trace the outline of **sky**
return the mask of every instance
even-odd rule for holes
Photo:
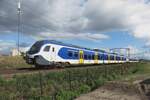
[[[107,48],[123,48],[130,47],[132,53],[137,53],[144,52],[144,50],[149,50],[150,44],[150,5],[149,0],[21,0],[21,22],[20,45],[21,48],[28,48],[36,41],[44,39],[51,39],[60,41],[71,44],[92,48],[106,49]],[[18,0],[0,0],[0,54],[8,54],[12,48],[17,48],[17,26],[18,22],[17,17],[17,4]],[[147,52],[147,54],[143,54],[146,58],[150,58],[150,53]]]

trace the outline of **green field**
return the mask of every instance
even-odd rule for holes
[[[131,70],[131,74],[129,74],[125,75],[123,79],[121,80],[125,80],[132,83],[133,82],[136,80],[142,80],[148,78],[150,78],[149,75],[150,77],[150,62],[141,62],[143,63],[138,63],[134,65],[136,66],[130,69]]]

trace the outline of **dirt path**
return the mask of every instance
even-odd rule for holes
[[[131,84],[124,82],[111,82],[107,83],[103,86],[90,93],[82,95],[78,98],[75,100],[149,100],[145,95],[141,94],[141,91],[140,91],[138,86],[136,85]]]

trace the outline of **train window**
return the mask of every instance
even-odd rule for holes
[[[50,46],[46,46],[44,49],[45,52],[48,52],[50,50]]]
[[[56,51],[55,50],[54,46],[52,49],[52,52]]]
[[[73,56],[73,53],[70,51],[68,51],[68,56],[71,57]]]
[[[87,55],[84,55],[84,59],[87,59]]]
[[[99,60],[103,60],[103,54],[100,54],[99,56]]]
[[[100,55],[98,55],[98,60],[100,60]]]
[[[105,54],[104,56],[104,60],[108,60],[108,55]]]
[[[95,57],[94,56],[93,54],[92,57],[93,61]]]
[[[110,60],[114,60],[114,56],[110,56]]]
[[[120,57],[118,55],[117,60],[120,60]]]
[[[78,58],[78,52],[75,52],[74,55],[74,57]]]
[[[91,59],[91,55],[88,55],[88,59],[90,60]]]
[[[118,57],[119,56],[116,56],[116,60],[119,60]]]
[[[100,60],[101,56],[100,58],[100,53],[97,57],[99,57],[96,59]]]
[[[128,59],[124,58],[125,61]]]

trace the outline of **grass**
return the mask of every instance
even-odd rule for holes
[[[132,68],[131,68],[129,72],[131,72],[123,77],[125,78],[122,78],[123,82],[124,80],[129,82],[132,83],[137,80],[146,79],[144,78],[149,78],[150,74],[150,62],[142,62],[138,63],[136,65],[136,62]]]
[[[22,56],[13,56],[15,57],[9,56],[0,56],[0,68],[4,68],[2,69],[9,68],[18,68],[27,67],[31,67],[31,65],[28,65],[25,61]]]
[[[137,72],[134,74],[150,74],[150,63],[148,62],[146,63],[141,63],[137,64],[137,66],[135,67],[137,67],[135,71]]]
[[[18,100],[24,99],[31,100],[49,100],[53,99],[60,100],[70,100],[75,98],[82,94],[89,92],[106,83],[104,82],[115,80],[123,80],[125,79],[129,81],[133,81],[136,78],[140,76],[145,76],[143,77],[150,75],[150,63],[131,63],[133,64],[114,65],[108,66],[86,67],[71,69],[67,69],[62,71],[45,73],[46,74],[39,73],[27,75],[15,75],[12,79],[8,80],[4,79],[5,78],[0,77],[0,100],[13,100],[11,99]],[[30,65],[26,64],[22,57],[18,56],[14,57],[0,57],[0,69],[7,68],[16,68],[27,67],[31,67]]]
[[[27,75],[15,75],[12,79],[8,80],[4,79],[1,76],[0,81],[0,99],[5,100],[17,99],[21,99],[34,100],[34,99],[41,100],[49,100],[53,99],[60,100],[71,100],[79,96],[80,95],[91,91],[94,90],[100,86],[102,86],[105,82],[114,80],[119,79],[120,79],[125,75],[128,73],[133,74],[133,69],[134,71],[136,67],[133,66],[136,66],[131,64],[133,67],[129,67],[128,65],[119,66],[121,65],[114,65],[105,67],[99,66],[101,67],[81,68],[71,69],[67,69],[63,71],[54,72],[50,72],[45,74],[39,73]],[[126,67],[127,69],[123,75],[122,68]]]

